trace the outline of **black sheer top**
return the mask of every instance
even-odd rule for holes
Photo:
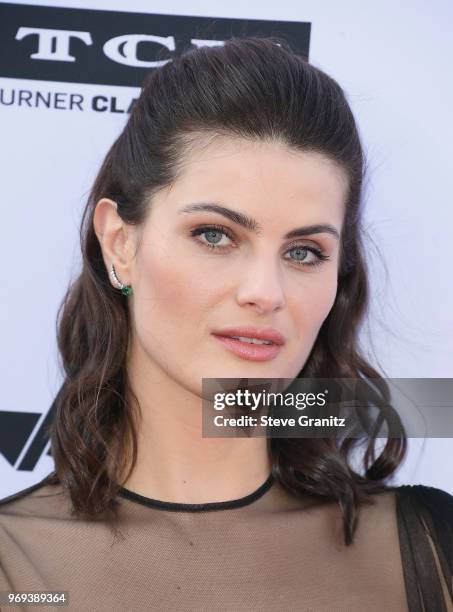
[[[61,485],[49,484],[46,479],[0,501],[0,591],[67,591],[66,611],[205,611],[402,612],[453,612],[453,496],[439,489],[422,485],[399,486],[372,496],[373,504],[361,506],[357,531],[352,546],[344,546],[340,509],[335,502],[322,503],[307,496],[294,497],[271,475],[257,490],[240,499],[200,504],[181,504],[150,499],[122,487],[119,495],[122,538],[115,537],[103,521],[85,521],[71,517],[69,497]],[[56,610],[55,607],[17,604],[13,607],[1,605],[0,610]]]

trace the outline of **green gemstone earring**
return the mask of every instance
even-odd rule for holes
[[[120,289],[123,295],[129,296],[133,294],[133,290],[131,285],[127,285],[123,284],[118,278],[113,264],[112,262],[110,272],[110,277],[113,284],[117,289]]]

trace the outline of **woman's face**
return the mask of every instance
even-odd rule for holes
[[[256,143],[221,136],[187,155],[181,175],[171,187],[154,196],[147,219],[141,230],[140,243],[128,280],[135,292],[130,300],[133,322],[132,350],[147,362],[145,367],[158,368],[187,389],[201,396],[203,378],[294,378],[305,364],[321,326],[333,305],[336,296],[339,255],[339,239],[332,233],[324,231],[286,239],[289,232],[312,225],[327,224],[340,236],[342,225],[347,184],[344,172],[320,154],[296,152],[276,143]],[[227,349],[212,332],[235,326],[251,326],[276,329],[286,340],[274,358],[262,361],[246,359]],[[260,230],[254,230],[216,212],[199,210],[191,212],[183,210],[194,204],[215,204],[255,220]],[[316,256],[318,251],[329,258],[324,261]],[[214,224],[225,229],[208,228]]]

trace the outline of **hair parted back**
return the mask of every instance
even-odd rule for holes
[[[365,161],[356,123],[341,87],[335,80],[297,54],[280,38],[249,37],[228,39],[223,46],[193,48],[149,73],[124,129],[108,151],[90,193],[80,226],[82,272],[70,285],[58,310],[57,337],[65,379],[52,407],[55,416],[49,430],[55,467],[48,483],[61,483],[70,494],[74,516],[104,519],[116,526],[120,475],[130,474],[137,458],[138,402],[126,402],[131,391],[127,378],[126,361],[130,324],[128,300],[111,286],[93,223],[94,207],[103,196],[116,201],[118,213],[125,223],[142,225],[155,193],[175,182],[189,147],[199,144],[201,135],[223,134],[251,140],[282,141],[295,150],[320,152],[345,170],[349,183],[342,235],[336,300],[321,329],[299,378],[360,378],[378,381],[384,405],[388,401],[386,380],[364,359],[359,348],[359,331],[368,307],[369,293],[362,238],[361,208]],[[305,492],[326,500],[337,501],[342,513],[345,544],[351,544],[357,526],[358,508],[373,493],[387,489],[386,482],[404,458],[407,442],[403,429],[399,437],[388,438],[382,452],[376,457],[376,438],[369,436],[362,461],[362,474],[352,469],[349,459],[356,442],[351,438],[340,441],[330,438],[272,438],[268,445],[275,477],[292,493]],[[379,419],[387,418],[383,407]]]

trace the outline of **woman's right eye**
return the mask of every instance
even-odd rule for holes
[[[206,234],[205,241],[196,239],[200,244],[207,247],[211,249],[222,249],[226,248],[231,245],[220,245],[222,235],[226,236],[230,240],[234,239],[233,238],[228,230],[224,226],[211,225],[207,226],[202,226],[198,227],[191,231],[191,235],[194,237]]]

